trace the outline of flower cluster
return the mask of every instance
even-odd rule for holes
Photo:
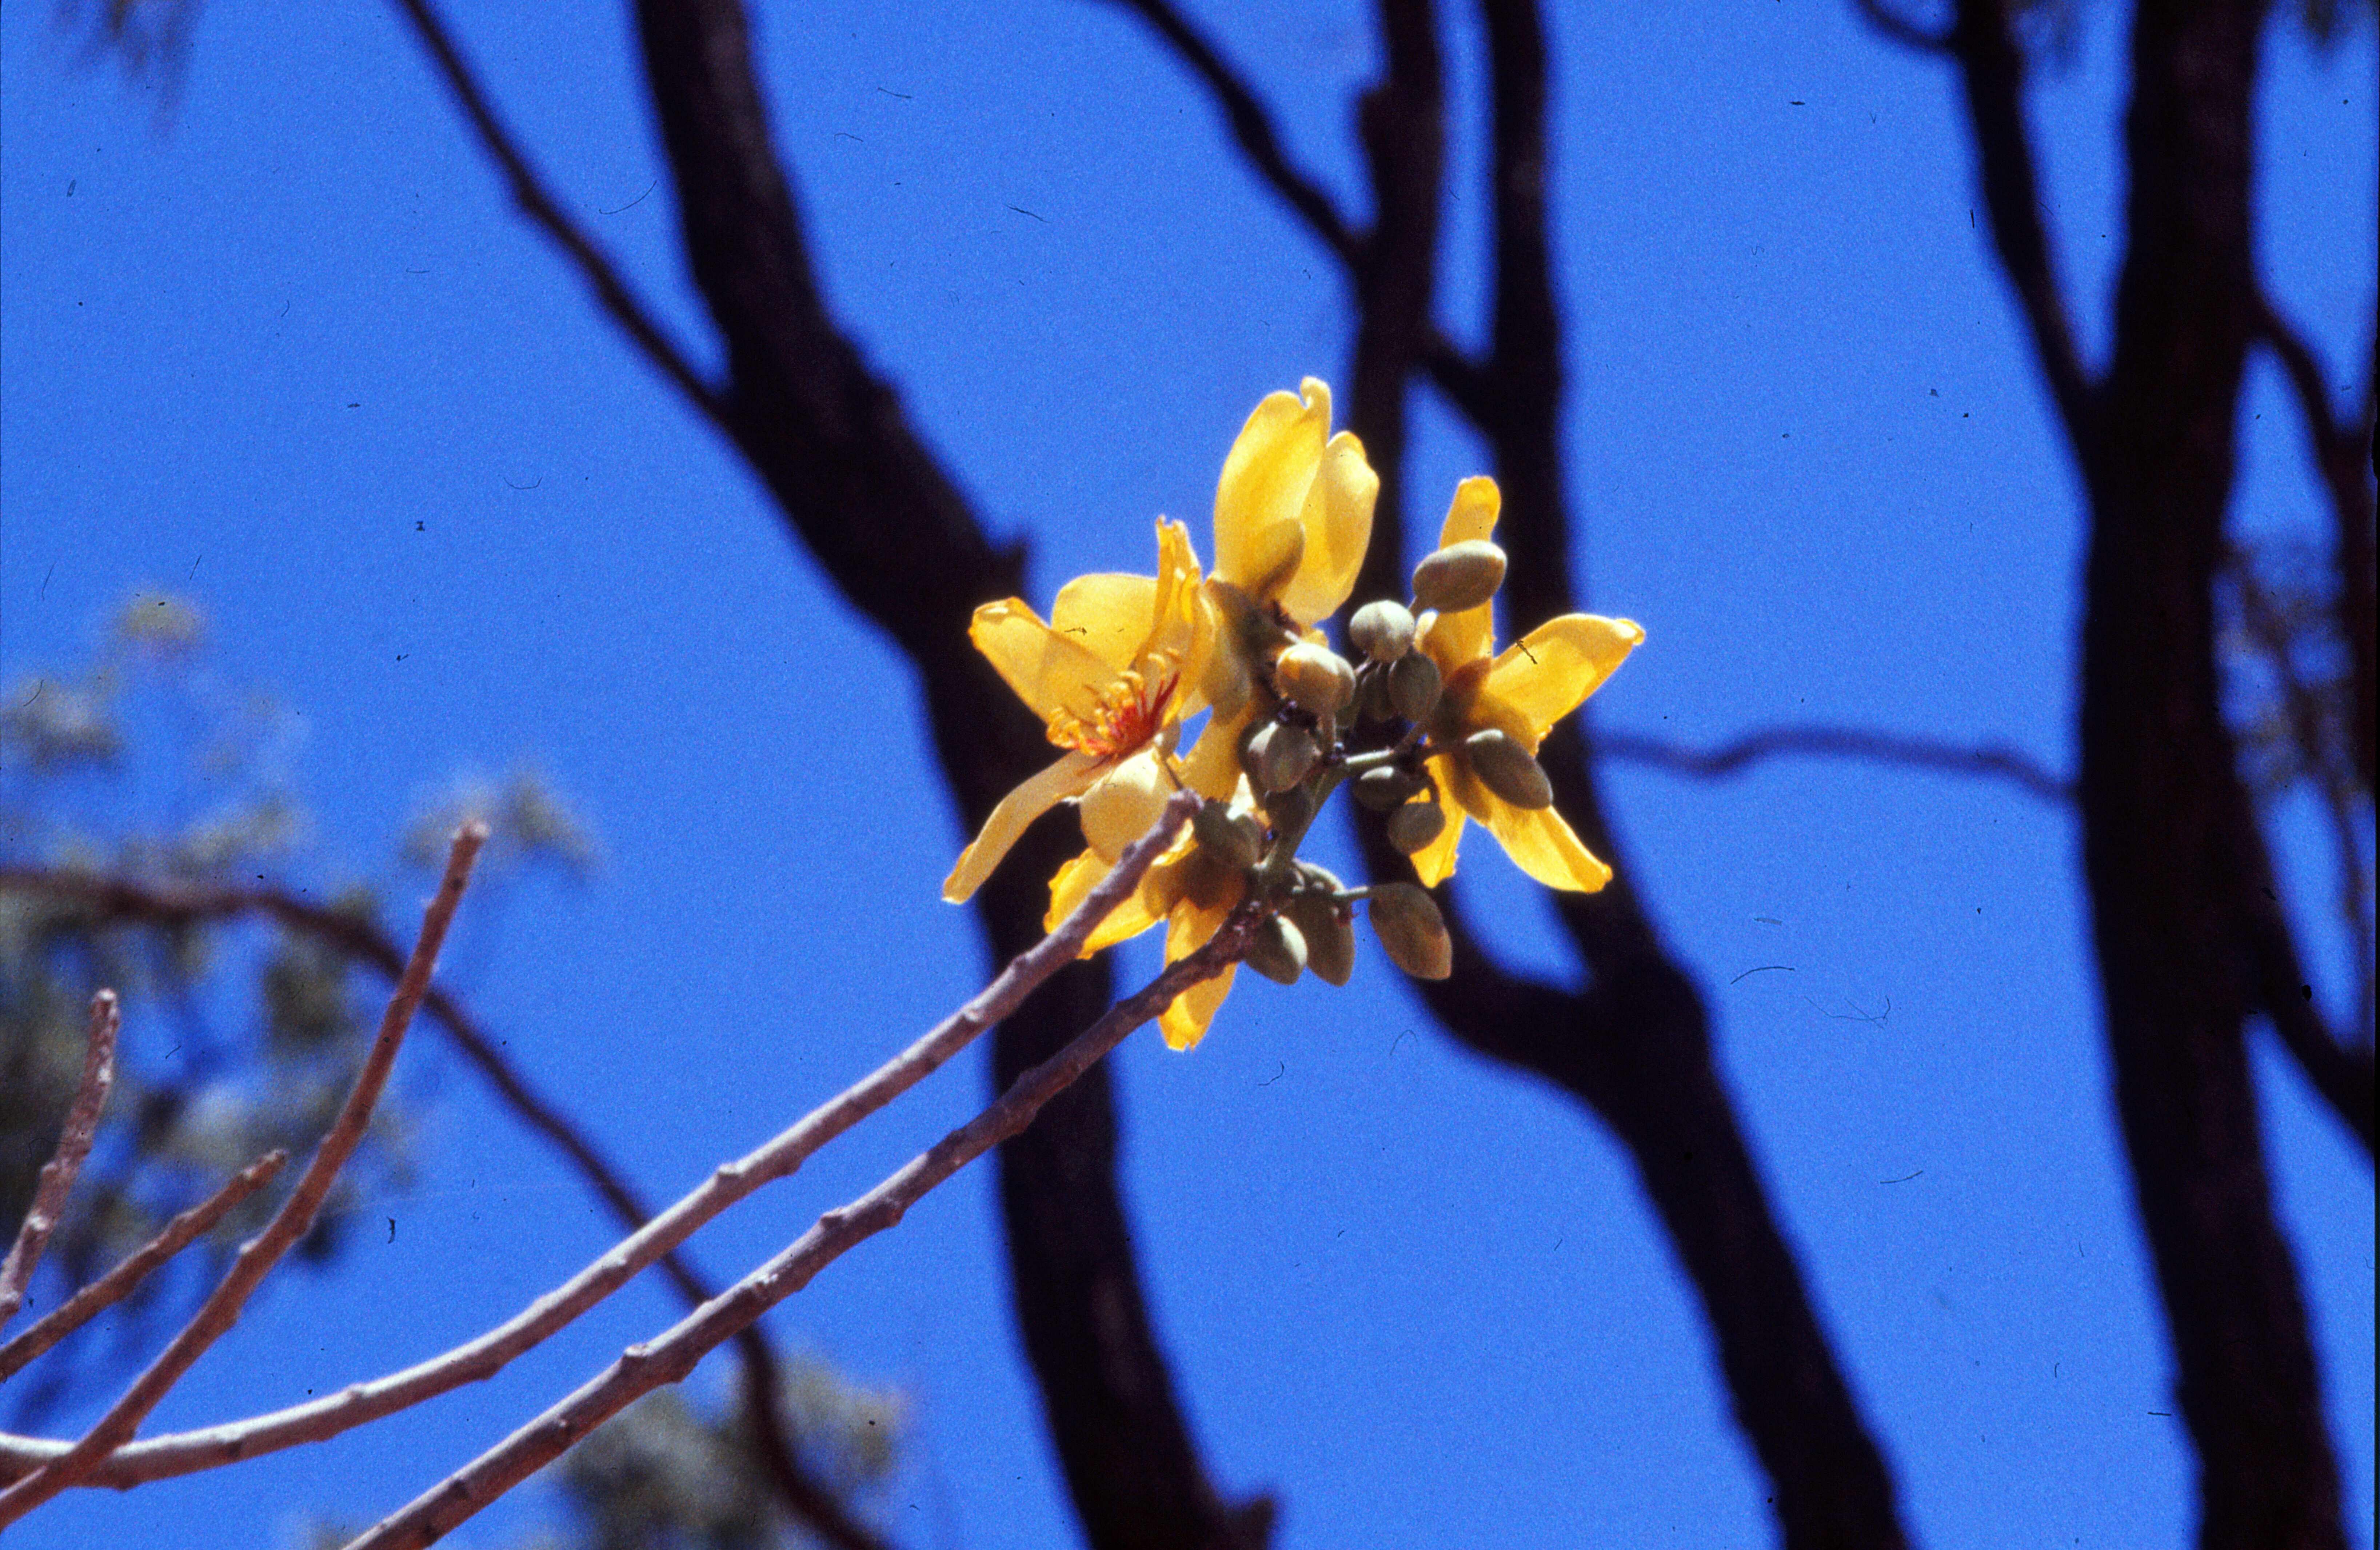
[[[1390,957],[1416,976],[1443,977],[1451,966],[1445,924],[1425,889],[1403,881],[1354,889],[1294,854],[1322,803],[1342,783],[1377,812],[1427,888],[1451,875],[1464,823],[1483,823],[1527,875],[1552,888],[1593,892],[1611,876],[1559,816],[1536,752],[1549,727],[1596,690],[1644,636],[1634,623],[1576,613],[1555,619],[1494,654],[1492,606],[1507,561],[1491,539],[1500,497],[1492,478],[1462,481],[1435,551],[1415,569],[1410,605],[1381,599],[1357,610],[1346,629],[1358,666],[1331,648],[1320,627],[1348,601],[1368,542],[1378,480],[1352,433],[1331,434],[1329,388],[1308,378],[1298,394],[1273,393],[1256,407],[1226,458],[1215,503],[1216,569],[1204,575],[1183,526],[1159,523],[1159,575],[1080,576],[1060,590],[1048,622],[1014,598],[978,609],[970,638],[1045,725],[1061,757],[1003,798],[944,883],[946,899],[968,899],[1032,821],[1062,801],[1077,803],[1087,848],[1051,878],[1050,923],[1070,913],[1153,823],[1171,791],[1186,787],[1208,800],[1190,830],[1091,936],[1087,954],[1164,923],[1169,963],[1197,950],[1245,903],[1262,911],[1245,962],[1283,984],[1306,972],[1342,985],[1353,972],[1352,904],[1361,899]],[[1160,1019],[1167,1043],[1183,1049],[1198,1043],[1232,983],[1231,969],[1182,993]],[[1183,723],[1205,710],[1207,722],[1188,752],[1177,754]]]

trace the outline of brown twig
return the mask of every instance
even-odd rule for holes
[[[93,1476],[94,1483],[117,1486],[197,1471],[335,1435],[492,1374],[591,1308],[711,1219],[769,1182],[788,1176],[819,1149],[913,1086],[1017,1008],[1035,988],[1076,958],[1091,931],[1133,890],[1196,809],[1196,797],[1177,793],[1150,833],[1127,850],[1115,867],[1060,926],[1010,963],[982,992],[874,1072],[746,1156],[716,1169],[701,1184],[506,1322],[454,1349],[398,1372],[281,1411],[127,1447]],[[33,1469],[58,1456],[59,1448],[27,1439],[0,1439],[0,1474]]]
[[[115,1075],[116,1037],[120,1025],[119,1000],[113,990],[103,988],[94,993],[88,1014],[85,1065],[51,1161],[41,1169],[35,1198],[5,1260],[0,1262],[0,1326],[15,1315],[91,1147]]]
[[[204,1201],[173,1217],[155,1235],[105,1274],[77,1290],[70,1298],[0,1348],[0,1381],[6,1380],[96,1314],[128,1296],[143,1279],[205,1232],[276,1175],[288,1155],[277,1148],[230,1179]]]
[[[1593,744],[1599,754],[1693,777],[1716,778],[1740,773],[1756,762],[1779,756],[1795,755],[1857,759],[1961,775],[1978,775],[2008,781],[2027,793],[2053,805],[2070,808],[2075,795],[2071,780],[2053,773],[2022,751],[2001,742],[1967,745],[1941,739],[1842,727],[1808,725],[1765,728],[1709,749],[1695,749],[1641,734],[1597,729]]]
[[[997,1101],[856,1200],[827,1213],[793,1244],[722,1295],[651,1340],[630,1348],[605,1371],[487,1452],[351,1543],[346,1550],[386,1550],[393,1546],[431,1544],[540,1469],[638,1397],[689,1374],[703,1355],[808,1284],[822,1267],[860,1241],[896,1224],[917,1200],[990,1148],[1023,1131],[1044,1106],[1189,987],[1212,976],[1244,954],[1254,915],[1244,909],[1201,949],[1172,964],[1145,988],[1119,1003],[1058,1054],[1023,1075]]]
[[[439,890],[428,906],[414,953],[384,1011],[380,1029],[335,1120],[287,1200],[258,1236],[241,1246],[228,1272],[192,1318],[81,1440],[0,1494],[0,1526],[5,1526],[79,1481],[132,1436],[141,1421],[232,1324],[264,1276],[310,1229],[341,1169],[362,1139],[419,1001],[427,989],[437,955],[488,830],[475,822],[457,830]]]

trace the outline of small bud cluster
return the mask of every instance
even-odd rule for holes
[[[1519,807],[1544,808],[1553,800],[1546,777],[1528,749],[1501,730],[1465,731],[1439,714],[1448,690],[1439,662],[1420,647],[1439,616],[1481,607],[1492,599],[1504,579],[1507,557],[1495,543],[1476,539],[1446,546],[1428,555],[1414,572],[1412,603],[1375,600],[1354,612],[1346,630],[1354,663],[1315,638],[1287,637],[1268,662],[1269,713],[1253,717],[1238,748],[1255,806],[1209,800],[1193,825],[1199,863],[1244,878],[1245,894],[1270,906],[1248,950],[1246,963],[1258,973],[1286,985],[1308,971],[1334,985],[1345,984],[1353,967],[1352,904],[1366,900],[1372,926],[1391,960],[1416,977],[1442,978],[1451,972],[1451,943],[1443,918],[1427,891],[1407,881],[1351,890],[1324,869],[1293,856],[1320,804],[1343,781],[1363,808],[1382,814],[1389,841],[1411,855],[1439,841],[1449,819],[1426,761],[1433,754],[1454,754],[1492,793]],[[1365,726],[1386,726],[1386,733],[1359,733]],[[1373,747],[1350,746],[1359,735]]]

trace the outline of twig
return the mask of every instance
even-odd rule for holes
[[[1597,729],[1592,738],[1596,751],[1615,758],[1649,765],[1697,778],[1734,775],[1758,760],[1791,754],[1864,759],[1965,775],[1982,775],[2009,781],[2040,800],[2064,807],[2074,801],[2072,781],[2051,773],[2022,752],[2001,743],[1968,746],[1938,739],[1840,727],[1787,726],[1760,730],[1710,750],[1694,750],[1645,735]]]
[[[986,989],[891,1060],[745,1157],[719,1168],[701,1184],[577,1273],[503,1324],[457,1347],[413,1366],[302,1405],[200,1431],[156,1438],[125,1447],[92,1479],[116,1487],[201,1470],[232,1460],[326,1438],[490,1374],[576,1318],[724,1210],[771,1181],[792,1174],[810,1155],[926,1076],[1015,1009],[1033,989],[1076,956],[1095,927],[1132,891],[1196,809],[1196,796],[1180,792],[1167,804],[1155,829],[1126,851],[1113,870],[1052,933],[1014,960]],[[19,1471],[50,1457],[51,1446],[33,1439],[0,1438],[0,1475]]]
[[[441,946],[488,832],[485,825],[470,822],[456,831],[439,890],[427,908],[412,959],[388,1003],[378,1034],[332,1127],[290,1195],[260,1235],[241,1246],[229,1271],[188,1324],[81,1440],[0,1494],[0,1526],[5,1526],[79,1481],[131,1437],[142,1420],[234,1321],[264,1276],[308,1232],[345,1163],[360,1143],[416,1007],[426,990]]]
[[[1948,54],[1953,45],[1949,32],[1929,30],[1901,14],[1881,0],[1855,0],[1855,7],[1875,30],[1891,42],[1922,53]]]
[[[51,1161],[41,1169],[35,1199],[5,1261],[0,1263],[0,1326],[15,1315],[91,1148],[114,1080],[116,1038],[120,1024],[119,1002],[113,989],[101,988],[91,998],[88,1020],[84,1068]]]
[[[1358,264],[1364,241],[1341,213],[1316,179],[1291,164],[1269,113],[1252,88],[1240,79],[1216,50],[1167,0],[1114,0],[1117,4],[1141,17],[1204,84],[1224,114],[1242,150],[1259,176],[1280,195],[1340,260],[1352,268]]]
[[[649,1342],[629,1349],[607,1369],[541,1415],[349,1544],[347,1550],[431,1544],[554,1459],[645,1392],[686,1376],[704,1354],[808,1284],[821,1268],[856,1243],[896,1224],[918,1199],[990,1147],[1026,1129],[1044,1104],[1075,1082],[1135,1028],[1160,1013],[1181,991],[1217,974],[1244,954],[1255,914],[1244,906],[1206,946],[1171,965],[1144,989],[1120,1002],[1057,1054],[1023,1074],[997,1101],[861,1197],[826,1214],[796,1241],[723,1294]]]
[[[502,167],[516,204],[562,248],[627,336],[700,412],[733,437],[726,406],[639,304],[625,280],[591,239],[574,224],[546,188],[503,126],[443,25],[426,0],[398,0],[492,158]]]
[[[276,888],[155,884],[115,876],[55,872],[40,867],[0,865],[0,886],[83,902],[105,917],[127,916],[178,923],[261,913],[290,930],[315,938],[395,980],[404,974],[406,953],[373,920],[350,911],[322,906]],[[531,1132],[543,1137],[577,1167],[626,1232],[650,1220],[653,1211],[622,1174],[561,1110],[530,1085],[462,1003],[435,985],[423,999],[422,1009]],[[789,1504],[817,1535],[838,1550],[875,1550],[881,1543],[844,1513],[832,1492],[808,1475],[788,1434],[776,1376],[780,1363],[763,1331],[753,1327],[738,1338],[747,1367],[747,1389],[759,1459]],[[674,1250],[659,1260],[661,1270],[688,1307],[698,1305],[717,1293]]]
[[[222,1188],[165,1224],[159,1233],[124,1257],[122,1263],[41,1316],[0,1350],[0,1383],[24,1370],[24,1365],[128,1296],[159,1266],[175,1256],[231,1213],[232,1208],[272,1181],[290,1155],[276,1147],[225,1180]]]

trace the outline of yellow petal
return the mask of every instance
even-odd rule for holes
[[[1159,750],[1151,746],[1121,762],[1083,794],[1079,810],[1084,834],[1093,851],[1112,866],[1128,846],[1142,837],[1155,823],[1175,785],[1160,765]]]
[[[1293,619],[1314,624],[1336,612],[1352,593],[1367,548],[1379,482],[1357,437],[1343,431],[1330,439],[1320,469],[1301,515],[1305,539],[1295,576],[1278,592],[1278,599]],[[1326,406],[1328,390],[1316,381],[1307,385],[1321,392]]]
[[[1437,781],[1447,826],[1438,831],[1438,838],[1413,853],[1414,872],[1424,888],[1434,888],[1454,875],[1454,848],[1463,842],[1463,805],[1455,795],[1457,778],[1453,760],[1441,754],[1433,754],[1427,761],[1431,778]]]
[[[1021,599],[1012,599],[978,607],[970,627],[970,639],[1023,701],[1046,723],[1062,713],[1083,720],[1095,716],[1101,704],[1101,691],[1115,680],[1115,668],[1078,640],[1052,630]]]
[[[1573,613],[1549,621],[1501,653],[1489,672],[1483,698],[1499,701],[1527,725],[1531,733],[1524,742],[1533,751],[1551,726],[1593,694],[1644,638],[1644,631],[1632,621]]]
[[[1049,628],[1055,634],[1084,647],[1117,673],[1135,665],[1151,634],[1160,583],[1157,578],[1135,575],[1104,573],[1077,577],[1064,584],[1054,601]]]
[[[1492,599],[1475,608],[1439,616],[1424,638],[1423,645],[1448,677],[1465,661],[1487,655],[1493,639]],[[1460,482],[1442,527],[1440,546],[1490,538],[1500,511],[1500,491],[1493,478],[1475,476]]]
[[[972,896],[1030,825],[1060,802],[1081,794],[1096,781],[1100,761],[1081,752],[1072,752],[1026,781],[1001,800],[974,841],[962,854],[944,885],[943,897],[951,902],[963,902]]]
[[[1216,492],[1216,575],[1251,591],[1279,570],[1285,551],[1305,539],[1300,519],[1323,457],[1330,406],[1328,389],[1309,378],[1305,398],[1284,392],[1269,394],[1253,411],[1227,456]]]
[[[1219,1009],[1228,995],[1238,965],[1234,963],[1224,968],[1219,975],[1189,987],[1174,999],[1160,1016],[1160,1031],[1170,1047],[1185,1052],[1200,1043]]]
[[[1244,702],[1235,715],[1227,716],[1218,708],[1183,760],[1182,783],[1204,796],[1230,802],[1245,782],[1239,758],[1239,745],[1257,708],[1253,699]]]
[[[1051,879],[1051,902],[1042,928],[1053,931],[1112,870],[1111,865],[1087,849],[1062,866]],[[1157,924],[1157,917],[1148,914],[1136,896],[1127,898],[1100,922],[1087,940],[1079,955],[1086,958],[1136,935]]]
[[[1192,1048],[1202,1039],[1215,1013],[1226,997],[1237,965],[1233,963],[1213,978],[1193,986],[1175,998],[1160,1018],[1160,1028],[1169,1046],[1178,1051]],[[1193,953],[1209,941],[1230,913],[1230,906],[1209,909],[1184,902],[1170,916],[1165,958],[1169,965]]]
[[[1523,810],[1488,794],[1484,820],[1522,871],[1543,885],[1558,890],[1594,892],[1603,888],[1612,875],[1610,867],[1588,852],[1556,809]]]

